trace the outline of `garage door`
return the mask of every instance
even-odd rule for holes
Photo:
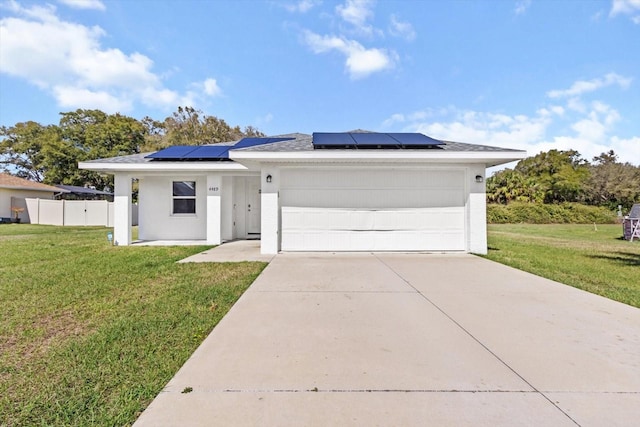
[[[463,170],[335,170],[331,169],[319,170],[284,169],[281,175],[282,250],[288,251],[465,251],[465,191]]]

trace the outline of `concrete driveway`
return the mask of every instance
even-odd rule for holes
[[[136,422],[136,426],[327,426],[331,425],[434,426],[630,426],[640,420],[640,310],[471,255],[399,254],[279,254]]]

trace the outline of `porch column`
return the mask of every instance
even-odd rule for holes
[[[115,173],[114,178],[114,217],[113,221],[114,227],[114,245],[126,246],[131,244],[132,210],[132,176],[128,174]]]
[[[280,235],[279,198],[280,174],[278,168],[264,168],[261,172],[261,254],[278,254],[280,247]]]
[[[206,234],[207,244],[212,245],[219,245],[222,241],[222,207],[221,203],[222,185],[222,177],[218,174],[214,175],[207,175],[206,222]]]
[[[486,207],[486,185],[485,180],[486,170],[485,165],[474,165],[468,169],[469,175],[470,187],[468,205],[469,203],[469,221],[468,223],[469,237],[468,247],[470,252],[478,254],[487,254],[487,230]],[[476,176],[482,177],[482,182],[476,182]]]

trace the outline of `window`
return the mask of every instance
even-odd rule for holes
[[[196,181],[173,181],[173,214],[196,214]]]

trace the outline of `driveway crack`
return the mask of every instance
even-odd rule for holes
[[[476,342],[494,357],[509,370],[512,372],[526,384],[534,390],[534,392],[540,395],[575,424],[579,426],[581,425],[561,408],[543,392],[539,390],[486,345],[439,306],[425,295],[391,266],[374,253],[374,257],[386,267],[401,280],[416,291],[419,295],[452,322],[461,330]]]

